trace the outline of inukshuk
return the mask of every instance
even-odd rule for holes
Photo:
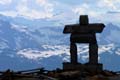
[[[89,43],[89,60],[88,64],[93,65],[91,64],[95,65],[98,64],[98,46],[96,38],[96,33],[101,33],[103,30],[105,26],[104,24],[100,23],[95,23],[93,24],[89,23],[89,20],[87,15],[81,15],[79,19],[79,24],[65,25],[65,27],[63,33],[66,34],[70,33],[71,34],[70,39],[70,60],[71,60],[70,64],[75,64],[73,65],[77,64],[76,65],[78,64],[77,53],[77,47],[76,43]]]

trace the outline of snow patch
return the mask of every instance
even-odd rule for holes
[[[28,26],[20,26],[15,24],[11,24],[11,28],[17,30],[21,32],[23,32],[27,33],[28,32],[27,27]]]
[[[41,50],[25,49],[21,50],[16,53],[22,57],[25,57],[26,58],[35,60],[47,58],[54,56],[62,57],[63,59],[63,61],[68,61],[69,59],[69,54],[70,56],[69,50],[69,46],[65,45],[54,45],[56,46],[50,45],[43,45],[42,47],[45,49],[43,51]],[[88,51],[88,46],[82,46],[82,45],[78,47],[78,55],[83,61],[87,59],[88,59],[89,56]],[[110,53],[113,48],[114,50],[115,45],[113,44],[110,44],[106,45],[101,45],[99,48],[99,54],[101,54],[105,52],[106,52]]]

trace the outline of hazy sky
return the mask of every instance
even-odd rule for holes
[[[7,15],[5,16],[18,17],[22,17],[28,19],[34,20],[35,19],[40,19],[57,20],[63,22],[71,22],[76,20],[80,14],[88,14],[92,21],[109,22],[113,22],[117,24],[119,24],[120,22],[120,0],[0,0],[0,14]]]

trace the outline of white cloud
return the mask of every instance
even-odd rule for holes
[[[93,7],[89,4],[85,3],[84,4],[77,6],[73,7],[72,11],[77,15],[89,15],[89,17],[95,18],[99,17],[100,14],[101,13],[95,10],[91,8]]]
[[[73,7],[72,11],[76,14],[74,15],[77,15],[76,19],[79,15],[86,15],[84,14],[89,15],[90,22],[99,23],[99,22],[102,23],[106,23],[104,24],[111,23],[111,22],[117,25],[120,25],[120,17],[119,19],[120,13],[108,13],[109,11],[118,12],[120,11],[120,6],[117,6],[120,1],[118,3],[118,0],[115,1],[111,0],[101,0],[97,2],[92,4],[85,3],[81,5],[77,6],[73,6]],[[114,20],[113,18],[114,16]]]
[[[76,18],[77,22],[78,20],[80,15],[88,15],[89,19],[89,23],[94,23],[92,22],[97,23],[102,22],[100,23],[105,22],[101,20],[101,17],[103,13],[99,11],[93,9],[91,5],[86,3],[87,4],[85,4],[78,6],[73,7],[72,10],[74,14],[75,15],[77,16],[73,18]],[[104,19],[103,18],[103,20],[104,20]]]
[[[111,10],[118,10],[119,9],[118,6],[120,3],[120,1],[118,0],[102,0],[98,1],[98,2],[97,6],[104,9]]]
[[[98,3],[98,5],[99,7],[108,9],[112,10],[116,10],[117,8],[115,4],[115,2],[116,2],[118,1],[110,0],[100,0]]]
[[[46,14],[46,17],[51,18],[53,16],[54,4],[49,2],[48,0],[36,0],[36,4],[40,5],[44,10],[43,13],[44,15],[41,16],[45,16]]]
[[[37,4],[39,1],[39,4],[41,4],[40,8],[43,10],[38,10],[33,8],[29,8],[27,5],[27,1],[28,0],[24,1],[18,4],[17,8],[16,8],[18,15],[19,16],[20,16],[30,19],[37,19],[46,18],[50,18],[54,15],[52,13],[53,9],[52,4],[51,4],[44,0],[36,0]]]
[[[78,5],[72,5],[68,3],[69,4],[61,3],[61,1],[47,0],[21,0],[16,3],[18,4],[13,7],[17,9],[6,11],[4,10],[5,11],[0,11],[0,15],[1,14],[8,16],[17,17],[17,16],[19,17],[23,17],[29,19],[44,19],[56,21],[55,24],[56,25],[63,25],[71,23],[73,23],[77,22],[78,18],[79,15],[84,14],[89,15],[91,23],[92,22],[111,22],[115,23],[113,22],[118,23],[120,22],[120,17],[119,19],[120,14],[114,14],[110,15],[110,14],[106,12],[111,11],[120,11],[120,1],[118,0],[104,0],[94,1],[94,3],[92,2],[93,3],[87,2],[83,2],[82,4]],[[111,19],[114,17],[116,19]],[[8,0],[3,0],[6,1]],[[9,3],[9,0],[8,1]],[[31,3],[32,2],[34,3]],[[92,20],[94,21],[91,21]]]
[[[22,17],[29,19],[39,19],[48,18],[52,18],[53,16],[53,11],[54,7],[53,9],[53,4],[49,2],[46,0],[36,0],[36,5],[35,3],[32,5],[37,6],[35,5],[39,6],[40,9],[39,10],[32,7],[28,6],[28,1],[30,0],[21,0],[21,2],[20,0],[16,6],[15,5],[15,10],[11,10],[7,11],[9,10],[1,11],[0,10],[0,14],[2,14],[6,16],[17,17],[19,16]],[[7,0],[5,0],[6,2],[7,2]],[[8,2],[10,1],[8,0],[8,1]]]
[[[88,9],[89,11],[89,5],[85,3],[83,4],[82,5],[73,7],[72,11],[73,9],[73,12],[83,15],[84,13],[85,15]]]
[[[0,4],[5,5],[9,4],[13,1],[11,0],[0,0]]]
[[[75,9],[74,8],[74,12],[80,14],[85,14],[85,9],[80,7],[79,7]]]
[[[51,10],[51,9],[53,6],[54,5],[47,0],[36,0],[36,4],[41,5],[39,6],[44,6],[44,7],[47,11],[50,10]]]

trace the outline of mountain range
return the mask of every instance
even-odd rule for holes
[[[18,17],[17,18],[13,18],[1,15],[0,16],[0,70],[5,70],[11,68],[9,69],[16,70],[20,70],[31,69],[40,67],[44,67],[45,69],[49,69],[62,68],[62,62],[67,61],[69,61],[69,46],[70,42],[69,41],[69,36],[71,35],[66,35],[62,33],[63,31],[64,25],[58,26],[54,26],[55,21],[50,21],[46,19],[38,20],[30,20]],[[120,40],[119,36],[120,32],[120,26],[118,26],[113,23],[108,23],[105,28],[103,32],[101,34],[97,34],[97,38],[99,46],[99,62],[104,64],[104,69],[106,69],[116,71],[120,71],[120,44]],[[84,63],[88,61],[88,56],[89,58],[88,51],[88,44],[78,44],[78,52],[79,62]]]

